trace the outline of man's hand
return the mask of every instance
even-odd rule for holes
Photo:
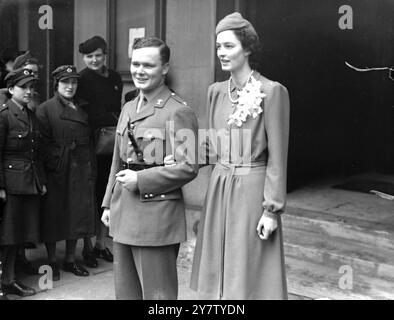
[[[259,237],[263,240],[267,240],[272,233],[276,230],[278,226],[276,218],[273,218],[266,216],[263,214],[260,219],[257,226],[257,232]]]
[[[4,202],[6,202],[6,193],[5,189],[0,189],[0,199]]]
[[[47,189],[46,185],[43,185],[42,192],[41,191],[41,196],[43,196],[47,193]]]
[[[104,209],[101,219],[102,223],[107,227],[109,227],[110,221],[110,209],[106,209],[108,208]]]
[[[115,175],[117,181],[122,184],[122,186],[129,190],[129,191],[133,191],[137,189],[137,173],[138,172],[127,169],[119,172]]]

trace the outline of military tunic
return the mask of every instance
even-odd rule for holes
[[[197,137],[198,123],[195,115],[191,108],[165,86],[161,91],[137,113],[137,105],[138,99],[126,103],[122,110],[118,124],[111,170],[105,195],[102,206],[110,209],[110,234],[115,242],[137,246],[161,246],[179,243],[186,240],[186,230],[185,209],[181,187],[197,176],[198,168],[194,155],[194,144]],[[137,172],[138,180],[138,190],[131,192],[116,181],[115,174],[124,168],[122,163],[139,164],[150,164],[154,167]],[[127,124],[129,120],[132,125],[135,138],[144,155],[144,162],[138,160],[136,153],[130,142],[127,132]],[[177,161],[177,165],[169,166],[163,166],[164,157],[170,154],[174,155]],[[185,141],[184,133],[189,135]],[[183,152],[187,148],[189,152]]]
[[[46,183],[46,177],[40,155],[40,135],[37,120],[34,114],[30,109],[26,108],[21,109],[11,98],[0,109],[0,189],[5,189],[7,198],[3,207],[2,220],[0,224],[0,245],[11,245],[39,241],[40,205],[40,195],[43,191],[43,187]]]

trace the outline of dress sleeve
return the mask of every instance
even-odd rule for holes
[[[286,191],[287,163],[289,132],[290,106],[288,92],[284,86],[276,82],[271,91],[267,93],[265,108],[265,125],[268,144],[268,158],[265,182],[264,190],[263,213],[264,215],[273,217],[274,215],[283,213],[286,205]]]
[[[213,84],[209,86],[207,94],[205,114],[205,121],[203,129],[201,132],[205,134],[199,136],[198,155],[198,162],[200,168],[214,163],[217,161],[212,161],[213,157],[212,152],[213,154],[213,149],[211,145],[211,132],[210,113],[212,101],[213,93]]]

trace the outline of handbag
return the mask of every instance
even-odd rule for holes
[[[95,136],[95,151],[96,155],[112,155],[114,147],[116,134],[116,126],[106,126],[108,127],[103,127],[96,129]],[[112,114],[116,119],[118,122],[118,117],[117,117],[113,114]]]

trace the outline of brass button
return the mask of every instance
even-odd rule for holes
[[[145,194],[144,197],[147,198],[150,196],[147,194]]]
[[[162,193],[161,198],[165,198],[165,195],[163,194]]]
[[[153,194],[149,194],[149,197],[152,198],[155,196]]]

